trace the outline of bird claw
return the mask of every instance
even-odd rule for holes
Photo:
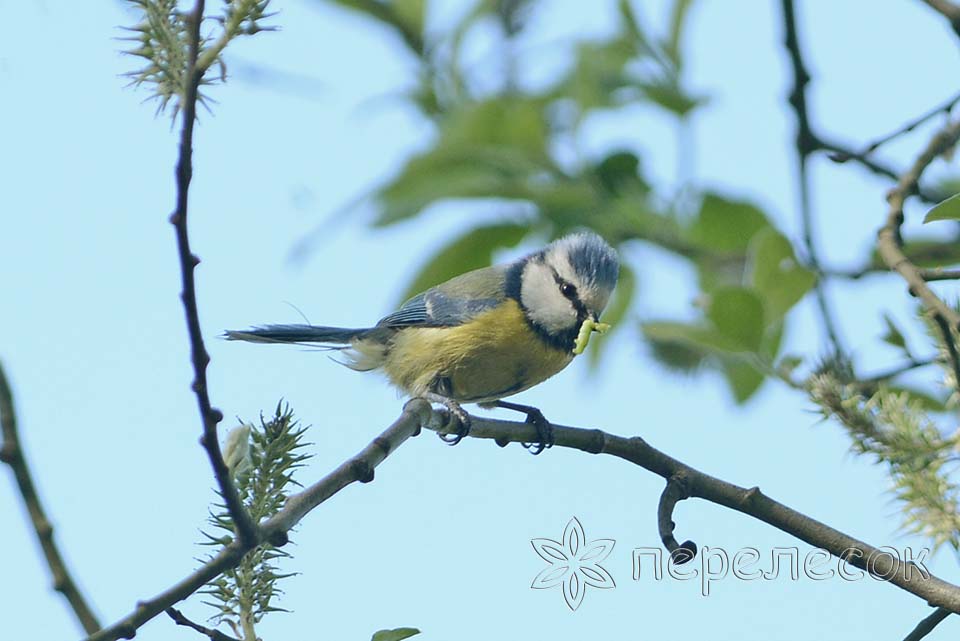
[[[526,423],[534,425],[537,431],[538,441],[533,443],[522,443],[522,446],[529,451],[533,455],[538,455],[546,449],[550,448],[555,444],[555,440],[553,426],[543,415],[541,411],[535,408],[531,408],[527,413]]]
[[[471,425],[471,419],[467,412],[456,402],[445,398],[441,403],[449,410],[449,422],[443,427],[448,428],[456,424],[455,428],[452,432],[444,433],[438,433],[439,438],[446,443],[452,446],[457,444],[465,438],[469,433]]]

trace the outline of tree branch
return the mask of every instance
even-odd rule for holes
[[[54,529],[47,516],[37,493],[19,441],[17,422],[12,392],[1,363],[0,365],[0,429],[2,429],[2,447],[0,447],[0,461],[10,466],[52,576],[54,589],[65,597],[82,627],[88,634],[100,629],[100,624],[69,572],[54,539]]]
[[[182,283],[181,299],[183,304],[191,346],[191,356],[194,372],[193,390],[196,396],[203,427],[202,445],[207,452],[221,495],[235,525],[239,538],[252,549],[256,543],[256,527],[247,513],[231,480],[229,471],[223,460],[217,434],[217,425],[223,418],[222,412],[212,406],[208,392],[206,369],[210,361],[201,332],[196,294],[194,270],[201,260],[191,252],[187,225],[189,188],[192,177],[192,144],[199,84],[203,74],[203,68],[196,66],[200,44],[200,29],[204,8],[204,0],[198,0],[188,18],[189,26],[188,64],[182,106],[182,124],[179,154],[176,170],[176,208],[169,221],[175,226]]]
[[[910,293],[919,298],[926,309],[931,312],[938,323],[946,323],[949,331],[945,332],[944,338],[949,349],[956,351],[956,346],[953,341],[953,331],[960,329],[960,315],[951,307],[942,301],[932,290],[924,278],[924,273],[919,270],[901,250],[902,240],[900,230],[904,220],[903,208],[906,199],[917,184],[922,174],[934,159],[952,147],[960,137],[960,121],[947,125],[934,136],[910,168],[900,178],[897,184],[889,193],[887,197],[889,208],[885,224],[878,233],[878,250],[881,257],[890,269],[899,273],[907,282]],[[956,382],[960,385],[960,379]]]
[[[960,7],[949,0],[924,0],[922,1],[935,11],[939,13],[950,22],[951,26],[956,34],[960,37]]]
[[[827,301],[823,283],[821,265],[814,238],[814,228],[808,167],[809,156],[821,147],[821,142],[812,132],[806,100],[806,90],[810,77],[804,63],[798,38],[793,0],[782,0],[782,8],[785,36],[784,44],[787,50],[793,73],[793,86],[789,99],[797,120],[796,148],[798,187],[800,202],[802,236],[809,264],[818,277],[814,287],[814,292],[825,331],[836,355],[840,357],[845,353],[840,342],[836,324]]]
[[[956,269],[951,270],[942,268],[934,268],[932,269],[920,269],[919,272],[920,276],[926,281],[955,280],[960,278],[960,270]]]
[[[922,620],[907,637],[904,638],[904,641],[919,641],[929,634],[929,633],[952,612],[944,608],[937,608],[934,612]]]
[[[190,628],[206,636],[212,641],[241,641],[215,629],[203,626],[192,621],[181,612],[173,607],[169,607],[165,611],[168,616],[178,625]]]
[[[607,454],[630,462],[666,479],[682,479],[688,497],[700,498],[758,519],[811,545],[826,550],[856,567],[886,578],[896,586],[921,598],[932,605],[942,607],[954,613],[960,613],[960,587],[928,574],[911,563],[905,563],[867,544],[765,496],[758,487],[744,488],[703,473],[655,449],[640,437],[625,438],[594,429],[586,429],[554,425],[555,447],[567,447],[595,454]],[[535,426],[527,424],[471,416],[471,430],[469,436],[504,442],[530,442],[537,438]],[[438,410],[432,413],[430,420],[424,427],[436,431],[444,431],[447,420],[446,411]]]
[[[375,468],[391,453],[410,437],[419,433],[421,425],[431,417],[429,404],[420,398],[408,402],[397,420],[360,452],[319,481],[298,494],[290,496],[280,512],[257,526],[255,540],[268,542],[278,548],[288,541],[287,534],[307,513],[354,481],[365,483],[373,480]],[[135,610],[109,627],[87,637],[87,641],[108,641],[133,638],[140,627],[159,614],[194,593],[223,572],[238,565],[245,554],[255,548],[256,544],[237,537],[215,556],[194,572],[170,588],[148,600],[138,602]]]

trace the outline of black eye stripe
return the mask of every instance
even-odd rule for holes
[[[560,289],[561,294],[565,296],[571,303],[577,312],[579,318],[583,319],[588,317],[588,313],[586,308],[579,297],[577,289],[573,284],[563,279],[553,267],[551,267],[554,279]]]

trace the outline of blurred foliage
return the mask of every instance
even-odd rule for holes
[[[429,258],[404,293],[404,298],[465,271],[489,264],[497,251],[528,241],[542,242],[581,227],[591,227],[621,249],[635,240],[655,244],[690,262],[699,275],[702,299],[701,319],[692,323],[650,318],[639,325],[654,357],[671,369],[711,368],[724,374],[737,401],[747,401],[757,390],[777,357],[787,313],[814,285],[814,275],[797,262],[791,243],[775,229],[766,211],[723,193],[703,192],[696,198],[693,186],[670,199],[654,190],[644,173],[638,149],[612,148],[591,159],[580,154],[573,143],[586,120],[594,114],[641,106],[666,114],[680,124],[707,100],[684,87],[682,41],[690,0],[673,2],[664,36],[657,36],[643,24],[628,1],[617,2],[617,27],[606,39],[571,43],[571,65],[541,89],[522,89],[517,78],[519,59],[512,53],[536,2],[479,0],[451,29],[439,34],[426,29],[423,2],[335,0],[336,4],[364,14],[393,31],[420,66],[408,98],[437,128],[431,143],[410,157],[393,178],[375,190],[376,226],[388,226],[420,216],[434,204],[447,200],[491,202],[514,214],[510,219],[491,224],[481,221]],[[481,23],[499,28],[499,47],[514,64],[505,65],[499,89],[479,91],[461,63],[465,35]],[[604,318],[615,327],[626,324],[638,286],[637,274],[651,275],[625,265],[618,290]],[[589,354],[594,365],[609,338],[603,338]]]
[[[713,371],[724,379],[737,404],[751,400],[766,380],[777,379],[806,392],[824,413],[848,425],[856,452],[873,454],[890,467],[896,494],[904,506],[907,527],[929,534],[937,544],[957,545],[956,490],[948,479],[954,441],[941,436],[925,412],[942,412],[954,406],[956,393],[943,400],[943,390],[922,391],[881,378],[857,381],[852,357],[835,348],[818,363],[816,345],[802,356],[780,353],[793,308],[824,278],[800,258],[793,242],[779,230],[763,207],[679,176],[671,190],[657,184],[646,174],[641,149],[619,144],[587,155],[576,143],[595,116],[622,118],[626,130],[637,108],[672,119],[681,130],[707,99],[686,87],[683,44],[691,0],[673,0],[659,29],[644,23],[627,0],[615,0],[616,24],[605,37],[555,44],[568,64],[544,85],[526,86],[522,72],[536,62],[521,46],[541,4],[530,0],[478,0],[455,23],[440,30],[430,28],[429,5],[422,0],[325,0],[363,14],[396,36],[417,66],[405,99],[436,127],[434,136],[371,194],[377,210],[373,225],[383,227],[415,219],[442,201],[485,203],[502,215],[497,221],[481,216],[426,261],[403,293],[404,298],[470,269],[491,263],[498,251],[525,243],[537,245],[578,228],[590,227],[616,246],[625,260],[620,283],[603,319],[615,327],[637,330],[655,360],[670,371],[692,375]],[[690,266],[699,290],[685,318],[636,318],[633,299],[645,280],[659,277],[655,269],[630,264],[628,246],[640,242],[666,251]],[[960,245],[955,238],[906,239],[903,251],[922,268],[960,262]],[[486,58],[463,65],[467,35],[480,28],[495,41]],[[925,364],[909,350],[904,334],[888,315],[883,340],[906,356],[909,368]],[[928,219],[959,219],[955,198],[934,208]],[[858,274],[888,269],[875,252]],[[604,336],[587,353],[595,365],[610,337]],[[943,342],[931,334],[941,365],[947,362]],[[956,387],[947,367],[946,388]],[[869,419],[873,432],[861,430]]]

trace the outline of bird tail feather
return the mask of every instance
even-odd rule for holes
[[[314,343],[340,345],[350,345],[354,339],[361,338],[370,331],[369,328],[346,328],[306,325],[301,324],[267,325],[254,327],[246,330],[229,330],[224,333],[224,337],[228,340],[239,340],[260,343]]]

